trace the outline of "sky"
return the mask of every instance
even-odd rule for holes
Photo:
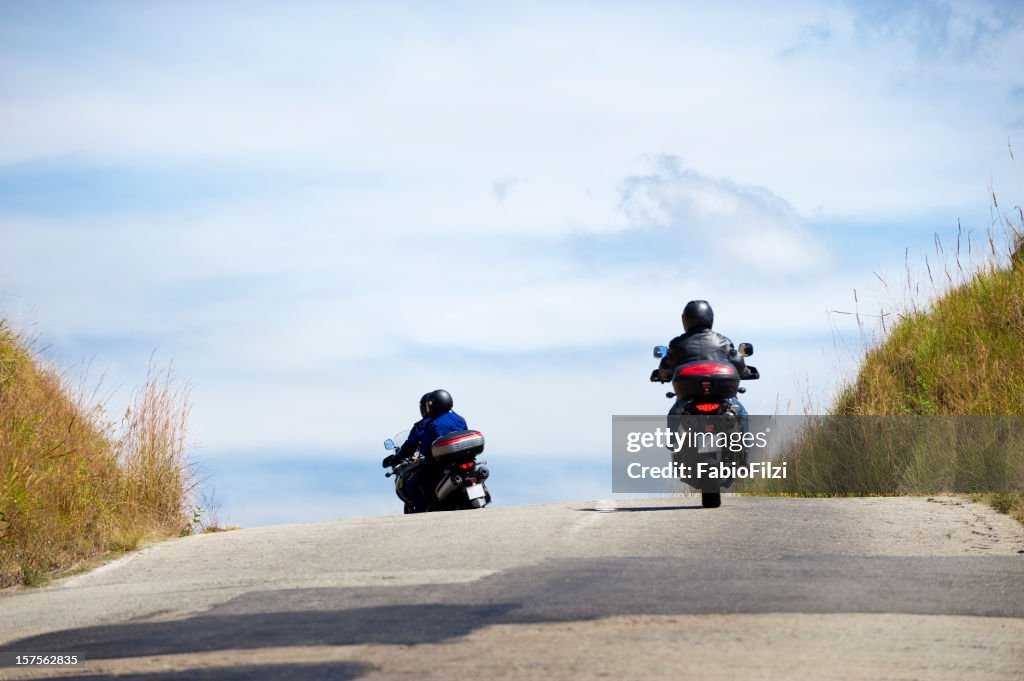
[[[1011,153],[1024,132],[1024,8],[1013,2],[823,2],[760,3],[610,2],[480,3],[41,2],[0,4],[0,312],[86,386],[100,385],[110,413],[120,413],[153,357],[191,387],[191,451],[222,521],[246,526],[394,513],[401,508],[379,466],[383,439],[411,426],[422,393],[446,387],[470,425],[485,432],[495,504],[610,498],[610,415],[665,413],[664,386],[650,384],[651,349],[681,332],[679,314],[688,299],[707,298],[716,310],[716,330],[753,345],[761,378],[743,400],[754,414],[821,410],[877,332],[871,316],[905,304],[908,261],[916,283],[937,236],[950,248],[961,225],[977,251],[994,219],[993,192],[1003,208],[1021,203],[1024,179]]]

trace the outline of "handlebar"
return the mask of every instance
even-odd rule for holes
[[[391,472],[385,472],[385,477],[391,477],[400,473],[406,468],[424,461],[424,456],[417,454],[401,459],[393,459],[389,464],[392,468]]]

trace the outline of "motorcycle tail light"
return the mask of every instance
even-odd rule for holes
[[[467,481],[471,484],[477,484],[478,482],[479,481],[475,478],[472,478]]]
[[[688,366],[681,369],[677,372],[677,376],[713,374],[731,375],[737,372],[731,365],[727,365],[707,362],[708,363],[699,363]]]
[[[708,413],[716,411],[719,409],[720,405],[719,403],[702,403],[694,405],[697,410],[704,413]]]
[[[475,464],[475,462],[466,462],[458,465],[459,469],[467,470],[473,468]]]

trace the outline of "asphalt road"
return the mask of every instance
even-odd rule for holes
[[[1024,679],[1024,528],[986,507],[955,499],[891,498],[851,499],[726,498],[720,509],[702,509],[694,496],[656,499],[519,507],[271,527],[192,537],[157,544],[86,574],[37,590],[8,590],[0,600],[0,678],[257,679],[686,679]],[[51,669],[11,666],[14,654],[76,653],[83,662],[77,668]]]

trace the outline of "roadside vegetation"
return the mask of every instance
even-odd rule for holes
[[[45,365],[27,342],[0,320],[0,587],[38,584],[54,573],[72,569],[98,557],[135,549],[147,542],[192,531],[197,521],[189,512],[189,499],[195,482],[185,451],[185,433],[189,408],[187,390],[172,379],[169,371],[159,372],[152,368],[143,386],[134,392],[132,401],[119,423],[110,422],[101,406],[93,405],[56,370]]]
[[[945,415],[1024,414],[1024,240],[1015,227],[1010,234],[1009,252],[1005,261],[1001,257],[986,265],[930,303],[901,312],[883,342],[867,350],[856,380],[840,393],[831,413],[858,415]],[[948,268],[941,275],[949,275]]]
[[[878,327],[872,342],[867,343],[857,376],[840,390],[827,415],[809,417],[801,436],[786,448],[787,481],[762,481],[753,487],[760,493],[811,495],[920,494],[964,493],[1024,522],[1024,417],[1024,360],[1024,213],[1015,207],[1016,216],[999,216],[1000,222],[979,245],[961,230],[954,247],[946,246],[935,236],[935,261],[924,260],[925,278],[916,282],[908,266],[904,287],[905,303],[874,318]],[[862,315],[856,313],[863,339],[868,337]],[[998,203],[993,195],[994,215],[999,215]],[[983,252],[982,263],[973,262]]]

